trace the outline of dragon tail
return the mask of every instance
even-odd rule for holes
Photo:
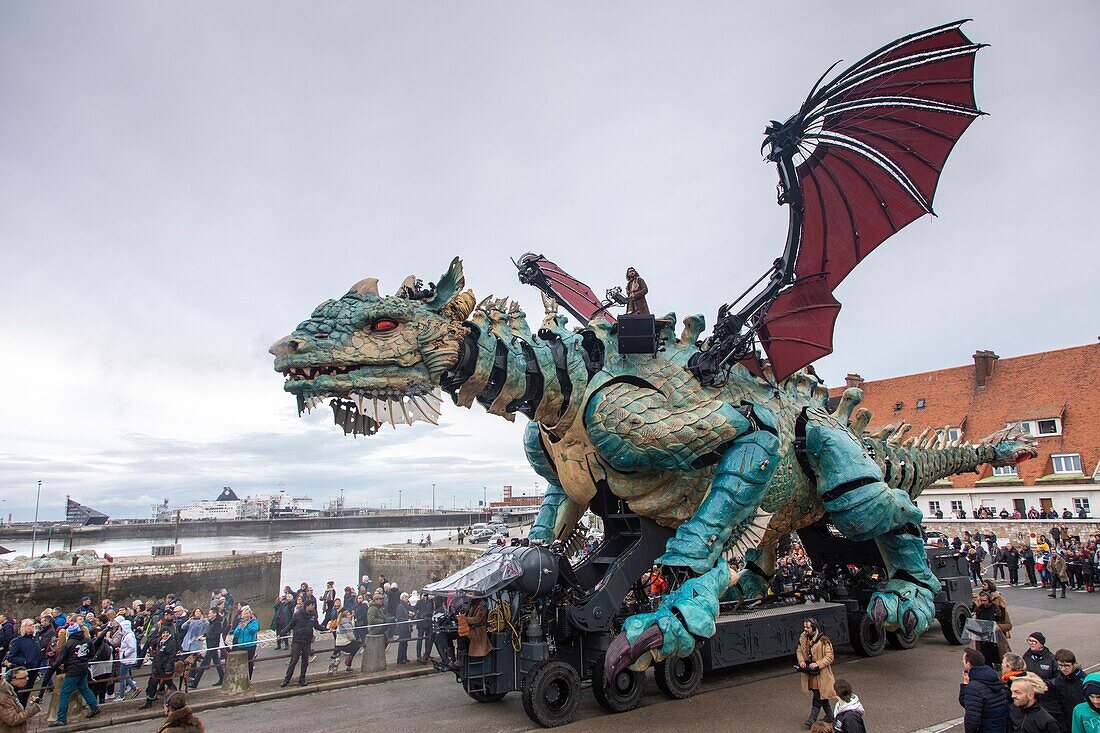
[[[913,427],[904,422],[887,425],[871,433],[864,433],[873,415],[865,408],[852,411],[862,399],[862,390],[853,388],[846,391],[833,414],[841,423],[847,423],[854,434],[862,439],[883,472],[886,483],[893,488],[906,491],[913,500],[935,482],[956,474],[978,470],[984,463],[997,467],[1014,465],[1038,455],[1034,443],[1019,424],[1012,425],[975,443],[948,438],[948,428],[926,428],[916,437],[905,437]]]

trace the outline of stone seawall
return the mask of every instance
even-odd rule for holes
[[[1010,540],[1021,542],[1027,541],[1031,533],[1049,535],[1051,529],[1055,526],[1068,529],[1070,536],[1078,536],[1085,537],[1090,534],[1100,532],[1100,520],[1027,520],[979,520],[935,519],[926,517],[922,523],[926,531],[940,531],[949,537],[962,536],[964,531],[973,533],[977,529],[984,532],[992,530],[1002,545],[1004,540]]]
[[[186,606],[207,608],[212,590],[228,587],[237,601],[251,604],[260,617],[261,626],[270,620],[272,601],[280,591],[281,552],[232,553],[210,553],[163,557],[123,557],[90,565],[42,568],[25,568],[0,571],[0,608],[21,617],[32,617],[47,607],[59,607],[68,612],[79,605],[82,596],[90,594],[97,609],[101,598],[111,598],[116,605],[129,604],[132,599],[159,599],[171,592],[182,598]]]
[[[360,576],[368,573],[378,588],[379,576],[385,576],[387,581],[396,582],[402,590],[410,591],[424,586],[434,577],[444,577],[468,565],[483,553],[485,548],[464,547],[428,548],[392,546],[360,549],[359,570]]]

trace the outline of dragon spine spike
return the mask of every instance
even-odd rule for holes
[[[696,315],[684,317],[682,322],[683,328],[677,341],[677,346],[682,349],[694,346],[705,329],[705,321],[702,316]]]
[[[841,399],[833,413],[836,420],[842,424],[848,424],[850,420],[853,410],[859,405],[863,398],[863,391],[856,388],[848,388],[842,395]]]
[[[494,301],[494,296],[491,294],[485,298],[478,303],[475,309],[478,312],[487,314],[489,310],[490,306],[489,304]]]
[[[441,309],[441,315],[456,321],[463,321],[468,318],[475,308],[476,302],[476,297],[472,291],[467,290],[453,296]]]
[[[872,417],[871,411],[866,408],[858,408],[855,412],[850,423],[850,427],[852,431],[857,437],[863,435]]]
[[[378,282],[378,278],[365,278],[352,286],[348,293],[357,293],[360,295],[371,297],[379,297]]]

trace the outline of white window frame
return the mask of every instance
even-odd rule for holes
[[[1086,513],[1091,513],[1090,501],[1088,497],[1073,497],[1072,501],[1074,508],[1074,513],[1077,514],[1083,507]]]
[[[940,501],[936,500],[928,501],[929,513],[933,515],[938,511],[940,511]]]
[[[954,514],[960,511],[965,511],[963,503],[961,500],[951,500],[951,510],[953,514]]]
[[[1008,423],[1009,427],[1015,424],[1019,424],[1027,433],[1033,437],[1053,437],[1062,435],[1063,430],[1062,422],[1060,417],[1050,417],[1020,421],[1017,423]],[[1038,423],[1049,421],[1054,421],[1055,432],[1050,432],[1040,433]]]
[[[962,435],[962,430],[958,427],[947,427],[946,432],[947,442],[952,442],[956,440],[961,439]]]
[[[1082,473],[1082,466],[1081,455],[1078,453],[1065,453],[1061,454],[1051,454],[1053,472],[1056,474],[1077,474]],[[1073,459],[1076,458],[1076,469],[1072,468],[1066,468],[1066,463],[1064,459]],[[1059,459],[1063,459],[1062,464],[1062,469],[1058,468]]]
[[[1017,467],[1013,464],[1008,466],[997,466],[993,467],[992,475],[994,476],[1005,477],[1010,476],[1014,477],[1018,475]]]

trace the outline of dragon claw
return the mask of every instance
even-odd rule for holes
[[[888,582],[883,589],[874,593],[868,606],[867,614],[877,624],[889,631],[901,631],[908,635],[914,633],[921,633],[927,629],[935,614],[932,592],[928,589],[902,580],[895,579]]]
[[[651,625],[643,631],[632,644],[624,631],[614,638],[605,655],[604,664],[605,679],[614,679],[621,672],[634,664],[647,653],[661,648],[664,643],[664,635],[660,628]]]

